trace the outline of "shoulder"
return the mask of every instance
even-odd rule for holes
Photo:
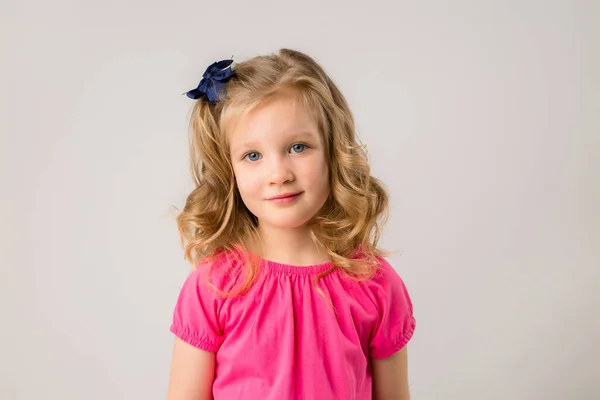
[[[198,262],[190,275],[192,278],[209,286],[218,291],[229,292],[235,291],[243,279],[247,264],[241,253],[233,251],[221,251],[211,256],[205,258]]]
[[[242,271],[242,264],[236,261],[227,254],[220,253],[210,257],[206,257],[198,262],[186,278],[181,288],[177,304],[177,309],[182,310],[192,310],[192,314],[196,312],[199,305],[206,306],[210,304],[221,306],[226,300],[226,294],[233,292],[237,287],[237,283],[240,282],[240,271]]]
[[[385,258],[381,257],[377,257],[378,265],[373,277],[369,280],[372,284],[383,289],[388,289],[392,287],[400,285],[404,285],[403,280],[395,269]]]
[[[383,257],[377,257],[378,263],[378,267],[372,278],[370,279],[368,284],[380,303],[383,302],[388,303],[389,306],[401,304],[412,312],[412,302],[405,284],[404,281],[394,267]]]

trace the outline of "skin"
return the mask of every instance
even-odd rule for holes
[[[310,238],[306,222],[316,214],[326,201],[330,192],[329,173],[323,140],[315,123],[303,109],[295,104],[293,95],[284,93],[265,101],[258,107],[240,118],[229,136],[232,163],[239,192],[247,208],[257,217],[262,249],[255,249],[263,258],[294,265],[308,265],[328,261],[324,251],[317,248]],[[301,192],[292,204],[278,204],[267,199],[280,194]]]
[[[329,261],[324,251],[316,247],[310,238],[306,223],[323,206],[330,192],[328,167],[322,138],[315,123],[303,109],[295,103],[292,93],[282,93],[264,102],[259,106],[239,119],[229,134],[231,159],[239,192],[247,208],[258,218],[261,246],[249,247],[253,252],[266,259],[297,266],[318,264]],[[215,355],[196,348],[176,338],[173,351],[168,400],[206,400],[213,398],[211,389],[215,371]],[[392,356],[382,360],[372,359],[373,373],[373,398],[377,400],[409,400],[407,377],[407,357],[406,347]],[[289,192],[301,194],[290,204],[279,204],[268,199],[274,196]]]
[[[407,356],[407,348],[406,346],[393,355],[384,359],[376,359],[372,358],[373,382],[373,400],[409,400],[410,396],[408,383]]]
[[[215,365],[215,354],[201,350],[190,345],[178,338],[175,338],[172,356],[170,379],[167,397],[168,400],[212,400],[212,385],[214,377]]]

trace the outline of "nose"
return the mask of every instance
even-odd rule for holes
[[[281,185],[288,182],[293,181],[294,176],[290,162],[289,158],[285,157],[272,157],[268,166],[269,182],[276,185]]]

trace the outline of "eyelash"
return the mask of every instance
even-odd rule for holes
[[[295,144],[291,145],[289,149],[291,149],[295,146],[300,145],[304,146],[303,151],[294,154],[299,154],[304,152],[305,150],[310,148],[310,146],[304,143],[293,143]],[[243,160],[247,159],[248,155],[256,153],[257,154],[261,154],[255,151],[251,151],[246,153],[245,153],[241,160]],[[255,161],[249,160],[247,160],[253,162]]]

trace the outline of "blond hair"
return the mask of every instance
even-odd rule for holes
[[[378,268],[377,258],[387,254],[377,245],[388,216],[388,195],[382,183],[371,175],[365,147],[357,139],[353,116],[343,95],[319,64],[306,54],[288,49],[281,49],[277,54],[257,56],[234,66],[235,77],[227,82],[226,91],[215,104],[201,98],[195,102],[190,119],[190,162],[195,188],[188,196],[185,205],[177,220],[186,259],[195,266],[199,262],[235,250],[241,250],[248,261],[252,258],[245,245],[258,238],[256,217],[246,208],[237,189],[229,151],[229,145],[226,132],[231,123],[269,97],[291,89],[300,103],[315,120],[324,141],[329,170],[331,190],[329,197],[323,207],[308,223],[313,241],[326,250],[335,269],[340,269],[352,278],[358,280],[371,277]],[[245,280],[237,293],[247,290],[257,277],[258,265],[253,262],[245,262]]]

